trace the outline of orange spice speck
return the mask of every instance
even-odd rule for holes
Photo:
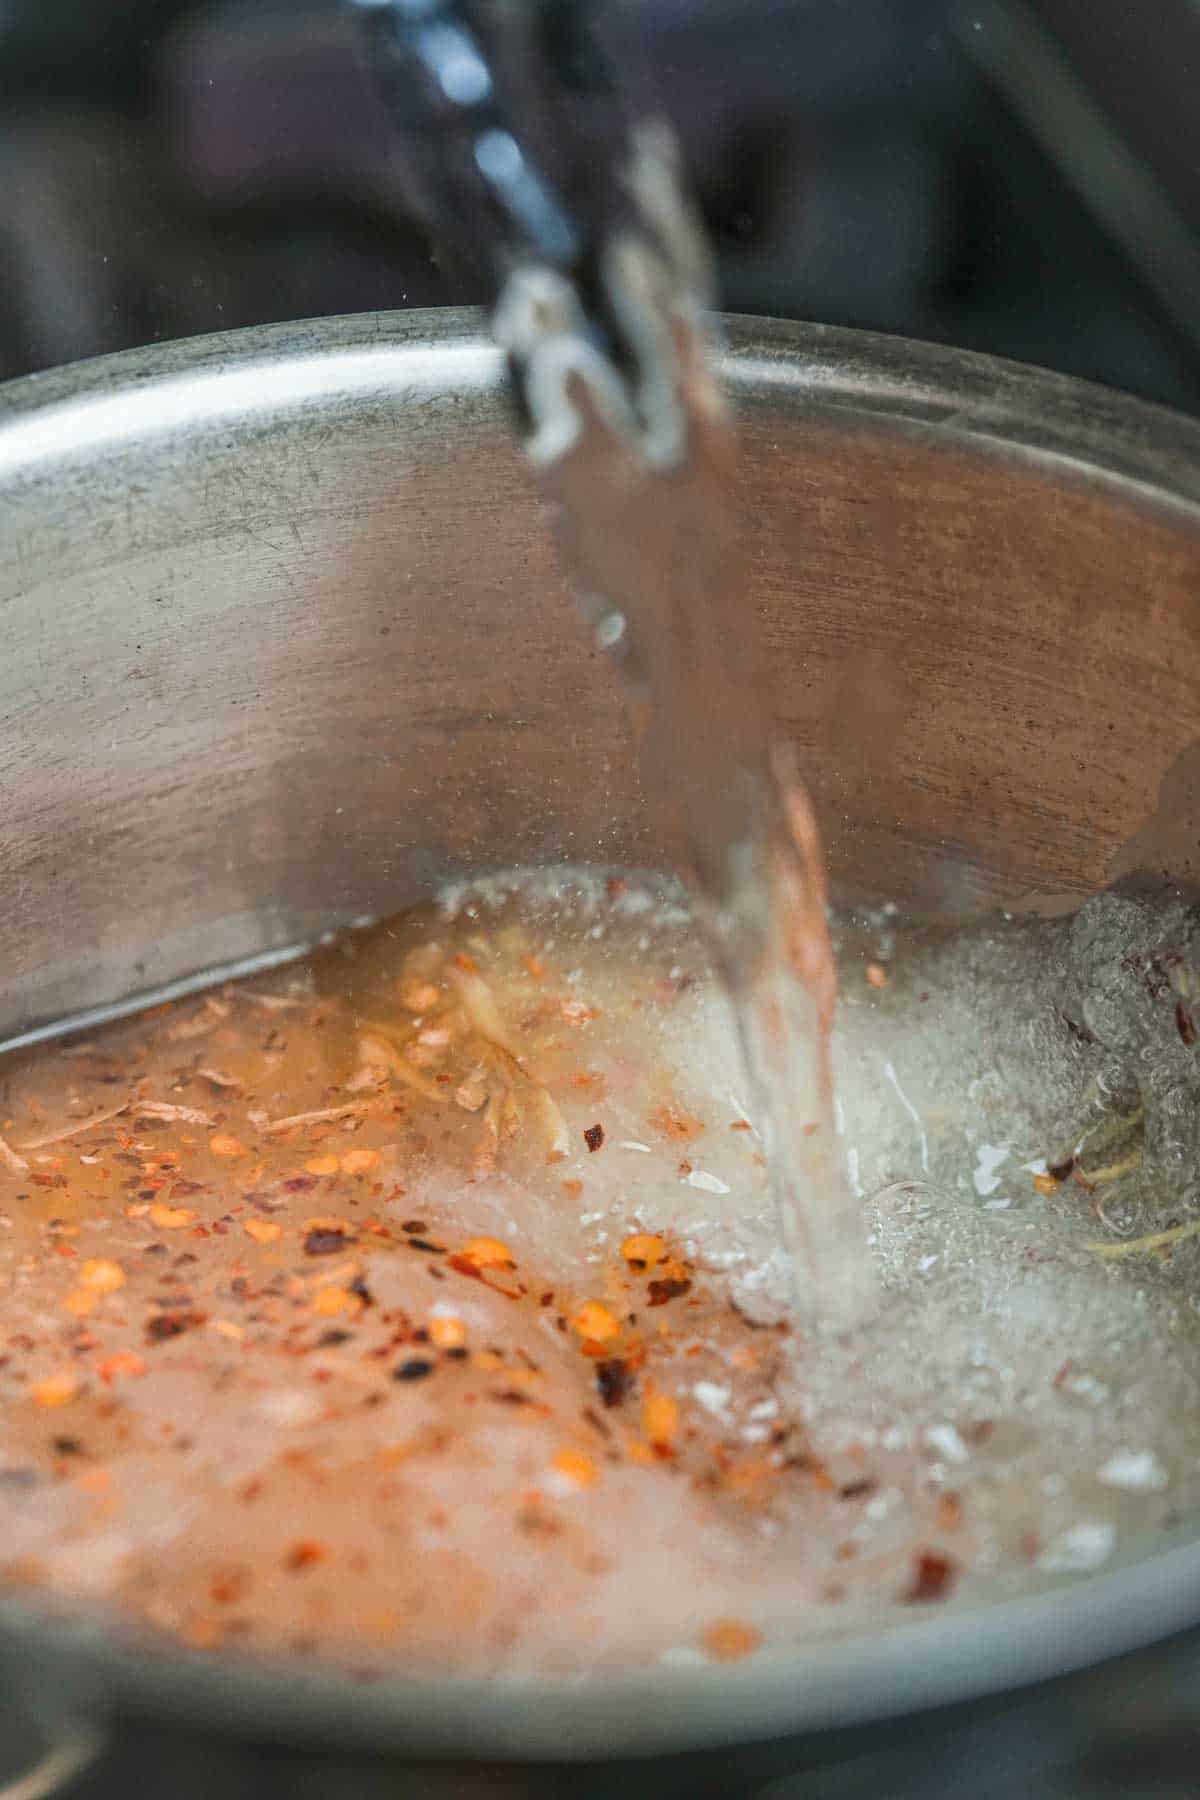
[[[889,985],[889,978],[885,969],[879,963],[869,963],[866,969],[866,980],[874,989],[881,989]]]
[[[1033,1187],[1039,1193],[1045,1195],[1053,1194],[1058,1190],[1060,1183],[1055,1177],[1048,1174],[1038,1174],[1033,1177]]]
[[[317,1293],[313,1302],[313,1310],[321,1316],[333,1316],[343,1310],[352,1298],[346,1287],[332,1285],[321,1288]]]
[[[97,1306],[100,1297],[97,1293],[86,1288],[79,1288],[68,1294],[62,1303],[65,1310],[78,1317],[86,1316]]]
[[[678,1142],[692,1141],[704,1132],[703,1122],[699,1119],[663,1104],[656,1108],[650,1115],[650,1123],[658,1132],[669,1140]]]
[[[715,1660],[725,1662],[738,1660],[755,1652],[762,1643],[761,1633],[755,1628],[739,1620],[724,1619],[713,1622],[704,1632],[702,1640],[705,1650]]]
[[[82,1286],[99,1294],[108,1294],[118,1290],[125,1285],[126,1277],[121,1265],[111,1259],[97,1258],[85,1260],[80,1273],[80,1279]]]
[[[316,1540],[302,1539],[293,1544],[286,1553],[283,1566],[292,1571],[299,1571],[327,1558],[329,1553],[326,1547]]]
[[[305,1171],[309,1174],[322,1177],[337,1174],[339,1167],[339,1159],[336,1155],[328,1154],[321,1154],[308,1159],[304,1165]]]
[[[74,1485],[81,1490],[98,1494],[106,1492],[113,1485],[113,1476],[107,1468],[98,1466],[83,1470],[74,1476]]]
[[[665,1251],[666,1246],[663,1238],[655,1234],[636,1233],[630,1236],[621,1244],[621,1254],[626,1262],[645,1268],[653,1268],[658,1263]]]
[[[245,1154],[245,1146],[234,1136],[224,1133],[217,1133],[210,1137],[209,1144],[210,1151],[216,1156],[234,1158]]]
[[[460,1318],[440,1315],[432,1318],[428,1327],[430,1342],[437,1348],[446,1350],[460,1348],[465,1344],[467,1336],[466,1325]]]
[[[672,1443],[678,1431],[678,1405],[673,1397],[660,1391],[650,1390],[644,1396],[642,1406],[642,1422],[647,1437],[653,1445],[668,1445]]]
[[[371,1149],[362,1148],[352,1150],[342,1155],[340,1165],[343,1172],[349,1175],[359,1175],[364,1174],[377,1166],[380,1160],[378,1151]]]
[[[209,1649],[215,1647],[221,1639],[222,1629],[219,1621],[205,1615],[199,1615],[187,1622],[180,1630],[180,1637],[191,1647],[197,1649]]]
[[[37,1404],[47,1408],[55,1408],[66,1404],[75,1398],[78,1388],[78,1379],[73,1371],[64,1370],[33,1385],[30,1391]]]
[[[244,1228],[246,1234],[259,1244],[267,1244],[277,1241],[282,1235],[282,1226],[275,1222],[254,1218],[246,1221]]]
[[[160,1203],[152,1203],[149,1208],[149,1216],[153,1224],[160,1229],[165,1230],[181,1229],[194,1222],[195,1214],[193,1210],[186,1208],[172,1208]]]
[[[137,1376],[144,1374],[145,1365],[142,1359],[132,1352],[117,1352],[98,1365],[98,1373],[102,1381],[107,1385],[111,1385],[118,1376],[127,1374]]]
[[[595,1485],[599,1478],[599,1471],[594,1461],[584,1453],[572,1447],[567,1447],[557,1451],[552,1460],[552,1465],[556,1473],[577,1486],[582,1487]]]
[[[936,1522],[938,1529],[944,1532],[955,1532],[961,1525],[963,1510],[961,1498],[957,1493],[947,1491],[941,1494],[938,1499],[935,1511]]]
[[[604,1343],[619,1335],[620,1325],[608,1308],[598,1301],[590,1300],[582,1305],[570,1319],[571,1328],[584,1338],[599,1343]]]
[[[441,997],[440,989],[436,986],[428,983],[413,982],[406,985],[400,990],[400,1000],[405,1009],[415,1014],[423,1014],[437,1005]]]
[[[565,1179],[560,1184],[565,1194],[572,1200],[577,1200],[582,1197],[584,1189],[583,1182],[577,1179]]]
[[[461,1255],[476,1268],[499,1267],[512,1268],[516,1261],[507,1245],[497,1239],[486,1237],[479,1237],[471,1240],[465,1245]]]

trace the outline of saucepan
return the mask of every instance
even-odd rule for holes
[[[678,850],[614,672],[583,630],[511,429],[500,358],[473,314],[359,315],[159,346],[25,379],[0,392],[0,1042],[287,953],[333,926],[398,907],[449,872],[560,858],[661,866]],[[742,420],[743,577],[727,603],[759,617],[776,673],[779,710],[813,789],[836,892],[948,918],[994,908],[1062,908],[1117,880],[1192,882],[1200,871],[1200,425],[1093,387],[972,355],[807,325],[727,320],[723,366]],[[816,1642],[799,1655],[592,1685],[404,1678],[373,1683],[241,1665],[139,1642],[93,1620],[54,1621],[17,1595],[0,1602],[0,1676],[89,1721],[119,1708],[286,1739],[506,1760],[647,1753],[845,1724],[1029,1682],[1200,1622],[1200,1522],[1184,1520],[1097,1575],[979,1611],[950,1604],[897,1627]]]

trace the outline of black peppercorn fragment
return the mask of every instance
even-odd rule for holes
[[[400,1363],[393,1372],[393,1379],[399,1382],[414,1382],[424,1379],[433,1373],[435,1366],[431,1361],[420,1358],[413,1358]]]
[[[619,1358],[600,1360],[596,1365],[596,1378],[598,1391],[605,1407],[612,1408],[618,1406],[632,1387],[632,1375],[627,1363]]]

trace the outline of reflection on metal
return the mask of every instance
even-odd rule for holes
[[[99,1760],[104,1751],[106,1740],[103,1733],[91,1727],[63,1728],[41,1758],[24,1773],[8,1781],[0,1781],[0,1800],[47,1800],[63,1791],[81,1774]]]

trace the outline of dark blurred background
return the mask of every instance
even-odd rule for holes
[[[734,310],[821,319],[985,349],[1087,376],[1187,410],[1200,411],[1200,13],[1195,0],[1020,0],[640,0],[645,39],[664,103],[677,124],[719,254],[724,304]],[[469,301],[476,297],[406,212],[388,163],[385,133],[332,0],[0,0],[0,376],[159,339],[312,314]]]

